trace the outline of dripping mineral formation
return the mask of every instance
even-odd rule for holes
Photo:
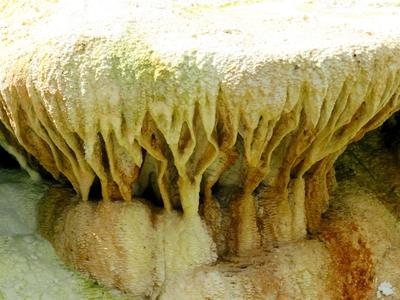
[[[353,1],[351,7],[343,1],[327,1],[322,4],[311,1],[133,1],[45,1],[14,0],[0,2],[0,143],[35,179],[47,172],[62,184],[51,189],[44,199],[40,212],[41,232],[52,244],[64,262],[109,287],[116,287],[134,296],[167,299],[362,299],[376,297],[379,283],[390,282],[394,292],[400,291],[400,235],[398,221],[375,196],[343,186],[341,196],[329,196],[335,186],[334,163],[347,146],[381,124],[400,108],[400,9],[397,1],[386,1],[384,7],[373,1]]]

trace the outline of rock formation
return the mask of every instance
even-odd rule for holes
[[[374,295],[375,264],[384,264],[389,271],[400,264],[383,262],[386,247],[399,247],[397,220],[368,193],[339,197],[323,223],[320,217],[329,207],[329,194],[335,183],[333,164],[347,146],[381,124],[400,108],[400,10],[394,1],[382,8],[374,2],[353,5],[351,13],[332,4],[259,1],[66,1],[39,1],[19,0],[0,3],[0,145],[11,154],[34,176],[46,172],[74,189],[55,187],[44,201],[41,212],[42,234],[49,239],[65,262],[109,286],[115,286],[136,296],[171,299],[263,299],[269,296],[278,299],[364,299]],[[377,241],[374,235],[383,233],[383,241]],[[396,252],[391,256],[394,262],[400,253]]]

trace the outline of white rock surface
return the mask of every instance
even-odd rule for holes
[[[377,296],[378,298],[382,298],[382,296],[393,296],[395,291],[395,290],[392,285],[388,282],[382,282],[378,287]]]
[[[11,170],[0,170],[0,300],[42,299],[46,300],[63,299],[67,300],[108,299],[121,299],[106,290],[66,268],[56,255],[51,244],[36,233],[36,211],[37,205],[47,187],[43,184],[32,181],[24,171]]]

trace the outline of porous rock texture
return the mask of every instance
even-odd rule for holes
[[[321,223],[321,216],[328,208],[329,192],[334,183],[333,164],[347,146],[381,124],[400,108],[400,11],[398,1],[386,1],[385,6],[373,1],[330,2],[296,1],[69,1],[0,1],[0,145],[15,156],[23,167],[36,177],[45,170],[56,179],[72,184],[76,196],[66,187],[52,189],[41,211],[42,234],[52,242],[60,256],[69,264],[107,285],[117,287],[139,297],[174,299],[226,299],[261,298],[313,299],[334,298],[363,299],[374,296],[375,273],[372,268],[383,258],[379,242],[374,240],[375,218],[380,217],[388,248],[398,244],[396,219],[368,195],[365,201],[346,201],[347,197],[339,197],[340,209],[328,213],[329,219]],[[97,185],[101,188],[100,202],[89,201]],[[397,262],[386,266],[394,272]]]

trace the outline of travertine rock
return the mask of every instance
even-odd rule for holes
[[[0,8],[0,144],[34,174],[34,165],[30,163],[34,158],[57,179],[67,178],[78,195],[75,199],[66,192],[63,204],[53,206],[51,201],[44,205],[43,232],[66,261],[108,285],[113,285],[137,295],[164,296],[173,300],[172,292],[183,298],[194,282],[215,294],[207,296],[199,290],[193,297],[234,298],[271,296],[293,298],[289,288],[275,290],[282,277],[298,287],[306,297],[328,295],[329,291],[363,289],[368,293],[374,275],[368,271],[370,253],[364,244],[353,245],[353,235],[340,230],[341,218],[320,226],[320,216],[328,207],[329,190],[334,181],[333,163],[349,144],[378,126],[400,107],[400,11],[395,0],[382,7],[373,1],[354,2],[346,9],[334,3],[255,1],[29,1],[1,1]],[[223,294],[231,288],[223,263],[204,271],[205,265],[216,262],[216,258],[264,256],[268,248],[292,241],[287,247],[293,261],[278,255],[269,262],[282,271],[272,272],[270,266],[243,271],[234,280],[238,294]],[[328,262],[344,239],[366,269],[362,274],[340,269],[342,262]],[[102,199],[97,205],[87,201],[95,183],[100,182]],[[308,233],[316,233],[322,228],[324,243],[303,241]],[[330,273],[323,276],[312,266],[314,257]],[[335,280],[344,272],[350,272],[355,281]],[[300,275],[303,262],[310,275]],[[309,282],[322,282],[313,289]],[[211,271],[213,279],[203,279]],[[269,295],[269,287],[278,292]]]

